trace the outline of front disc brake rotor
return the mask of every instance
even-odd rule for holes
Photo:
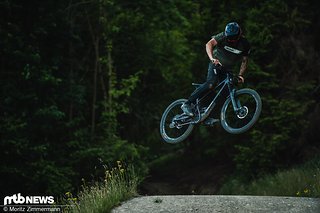
[[[237,116],[239,119],[243,119],[244,118],[248,115],[248,111],[249,112],[247,107],[245,105],[244,107],[240,107],[242,108],[238,111]]]

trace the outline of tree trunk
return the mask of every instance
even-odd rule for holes
[[[94,40],[95,58],[96,56],[95,61],[93,76],[93,92],[92,103],[91,122],[91,138],[93,141],[95,130],[96,108],[97,90],[97,77],[100,65],[99,58],[100,58],[99,49],[99,45],[100,39],[98,38],[96,38],[95,42]]]
[[[109,116],[112,116],[112,93],[111,93],[113,89],[113,73],[112,60],[111,55],[112,45],[110,44],[108,44],[107,51],[108,68],[109,87],[108,90],[108,102],[109,112]]]
[[[70,68],[69,77],[69,92],[72,93],[73,93],[72,89],[74,81],[74,66],[72,58],[73,58],[74,49],[73,44],[73,42],[70,38],[69,43],[69,64]],[[73,0],[70,0],[69,3],[67,19],[69,23],[69,34],[71,35],[73,34],[74,24],[73,16],[71,14],[71,7]],[[73,99],[71,98],[69,105],[69,114],[69,122],[71,122],[73,118],[73,107],[74,109]]]

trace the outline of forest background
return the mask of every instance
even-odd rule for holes
[[[224,182],[233,177],[246,182],[304,162],[320,154],[319,132],[320,112],[320,66],[319,53],[320,21],[317,10],[319,1],[279,0],[261,1],[245,0],[241,1],[191,0],[138,0],[134,1],[120,0],[72,0],[38,1],[0,0],[0,108],[1,192],[3,196],[16,193],[61,195],[68,191],[76,192],[84,181],[97,180],[104,175],[105,166],[112,166],[119,160],[128,165],[133,165],[138,175],[144,180],[141,184],[141,193],[201,194],[216,193]],[[159,134],[159,122],[163,111],[175,99],[188,97],[193,90],[191,82],[204,82],[209,61],[205,51],[205,44],[212,36],[224,30],[224,26],[231,21],[238,21],[252,47],[248,69],[245,75],[246,82],[242,87],[249,87],[258,91],[263,100],[263,111],[257,124],[247,133],[239,135],[230,135],[218,127],[198,127],[186,141],[175,145],[164,144]]]

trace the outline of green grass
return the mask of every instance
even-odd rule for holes
[[[281,196],[310,197],[320,197],[320,157],[301,166],[288,170],[280,171],[273,175],[268,175],[256,180],[255,180],[248,184],[241,183],[238,179],[231,179],[221,187],[219,194],[229,194],[252,195]]]
[[[84,184],[82,187],[82,191],[74,198],[70,192],[66,193],[65,203],[69,205],[65,212],[74,212],[89,213],[93,212],[102,213],[110,212],[112,208],[118,205],[123,201],[127,200],[137,195],[137,191],[138,179],[134,172],[132,167],[126,169],[122,168],[121,162],[117,162],[117,167],[111,169],[105,172],[105,177],[103,182],[96,182],[93,186],[88,186]]]

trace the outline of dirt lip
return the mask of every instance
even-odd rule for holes
[[[182,156],[177,159],[166,162],[165,165],[160,165],[152,166],[147,178],[145,178],[138,188],[138,193],[145,196],[160,195],[211,195],[218,194],[220,188],[226,180],[234,172],[234,167],[231,161],[226,161],[227,157],[223,155],[216,159],[209,159],[204,161],[188,161],[186,156]]]
[[[147,196],[137,197],[125,202],[120,206],[112,210],[112,213],[151,213],[163,212],[182,213],[189,212],[210,213],[214,212],[221,213],[237,213],[260,212],[295,213],[320,213],[320,199],[318,198],[283,197],[263,196],[236,196],[214,195],[176,195],[174,196]]]

